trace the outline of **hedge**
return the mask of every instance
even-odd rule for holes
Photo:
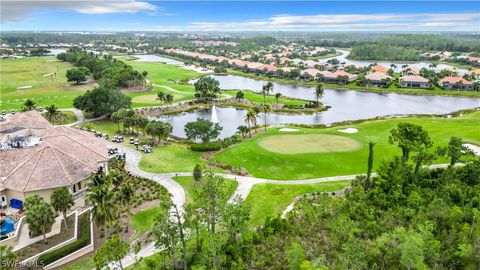
[[[86,213],[82,215],[81,227],[79,225],[79,235],[76,241],[47,253],[42,254],[37,261],[45,266],[54,262],[82,248],[86,246],[90,243],[90,213]]]
[[[195,144],[191,146],[191,150],[194,151],[202,152],[211,151],[217,151],[221,149],[221,144],[217,143],[210,143],[208,144]]]

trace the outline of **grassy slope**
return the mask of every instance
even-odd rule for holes
[[[46,105],[55,104],[60,108],[65,108],[72,107],[72,102],[73,98],[83,93],[85,90],[94,87],[91,83],[88,84],[68,86],[69,84],[66,80],[65,74],[68,69],[72,68],[72,64],[57,61],[54,57],[30,57],[19,59],[4,59],[0,60],[1,101],[0,106],[4,110],[16,109],[20,109],[27,98],[34,99],[37,106],[41,106],[45,107]],[[53,81],[51,76],[43,76],[43,75],[56,72],[56,81]],[[32,86],[32,88],[22,89],[16,89],[23,86]]]
[[[429,133],[435,143],[435,147],[446,145],[451,136],[457,136],[468,142],[479,144],[480,140],[479,124],[480,118],[480,112],[475,112],[458,118],[447,119],[441,118],[419,118],[397,119],[368,121],[363,123],[329,128],[300,128],[298,134],[316,133],[321,134],[331,134],[348,137],[358,141],[363,145],[360,149],[347,152],[300,154],[291,155],[274,153],[266,151],[257,144],[258,140],[264,137],[283,133],[277,128],[273,128],[251,139],[217,154],[215,158],[221,162],[244,167],[254,176],[275,179],[302,179],[340,175],[356,174],[365,172],[368,153],[368,143],[371,141],[375,143],[375,157],[374,168],[378,167],[382,160],[389,160],[392,156],[400,154],[400,149],[388,143],[388,137],[391,129],[401,122],[411,122],[423,126]],[[352,126],[359,129],[359,133],[349,134],[341,133],[336,130]],[[438,163],[446,160],[437,160]]]
[[[265,217],[270,216],[275,216],[281,214],[284,209],[289,205],[296,196],[308,193],[317,192],[327,192],[340,190],[350,185],[350,181],[337,181],[333,182],[330,182],[302,185],[286,185],[264,184],[257,184],[252,189],[245,202],[251,206],[251,216],[250,225],[257,226],[263,224]]]

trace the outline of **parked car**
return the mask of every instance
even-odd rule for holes
[[[152,151],[152,147],[149,145],[143,145],[141,150],[146,153],[151,153]]]
[[[129,143],[132,144],[134,144],[135,140],[135,138],[131,137],[129,139]]]
[[[2,110],[2,115],[6,115],[6,114],[5,110]]]
[[[11,113],[12,115],[15,114],[15,110],[13,109],[11,109]]]

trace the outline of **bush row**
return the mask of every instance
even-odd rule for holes
[[[209,143],[207,144],[195,144],[191,146],[191,150],[194,151],[200,152],[213,151],[217,151],[221,149],[221,144],[219,143]]]

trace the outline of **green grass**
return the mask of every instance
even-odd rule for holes
[[[0,60],[0,65],[1,99],[0,108],[6,110],[14,109],[18,110],[22,108],[24,101],[29,98],[36,102],[36,106],[45,106],[53,104],[60,108],[68,108],[72,107],[72,100],[86,90],[92,88],[94,84],[90,83],[79,85],[69,85],[66,79],[65,74],[67,70],[73,67],[70,63],[57,61],[55,57],[28,57],[19,59],[4,59]],[[56,80],[54,81],[51,76],[42,76],[50,73],[56,73]],[[17,89],[17,87],[32,86],[31,88]]]
[[[193,177],[191,176],[178,176],[172,178],[177,182],[184,188],[186,197],[186,202],[194,204],[195,202],[195,188],[193,184]],[[238,185],[239,184],[235,181],[230,179],[224,179],[226,188],[226,194],[227,192],[229,198],[233,194]]]
[[[311,184],[293,185],[260,184],[255,185],[252,189],[245,202],[251,207],[251,217],[250,224],[253,226],[257,226],[262,224],[267,216],[276,216],[281,214],[293,200],[296,196],[308,193],[317,192],[326,192],[342,190],[350,185],[350,181],[336,181],[334,182],[328,182]]]
[[[63,115],[61,120],[53,121],[53,124],[58,125],[63,125],[72,123],[76,121],[77,121],[77,119],[75,115],[72,111],[61,111],[61,112]],[[48,119],[49,118],[45,117],[45,113],[41,114],[46,118]]]
[[[263,95],[259,93],[256,93],[252,91],[245,90],[241,90],[244,94],[244,98],[250,101],[250,102],[259,103],[263,103]],[[296,106],[303,105],[308,102],[307,101],[299,99],[280,97],[278,103],[286,105],[294,105]],[[265,99],[267,104],[276,104],[277,102],[274,95],[267,95]],[[222,93],[235,97],[236,93],[240,90],[224,90]]]
[[[135,231],[133,238],[134,239],[140,236],[146,232],[152,229],[155,222],[155,218],[159,213],[161,211],[161,207],[159,206],[154,206],[149,208],[148,208],[137,213],[131,217],[131,221],[130,223],[132,227]]]
[[[375,149],[374,170],[378,167],[382,160],[389,160],[395,155],[400,155],[400,151],[396,146],[388,144],[388,138],[391,130],[402,122],[410,122],[423,126],[429,133],[435,144],[434,147],[446,145],[451,136],[461,137],[464,141],[480,145],[480,134],[479,130],[480,112],[473,112],[460,117],[448,119],[431,117],[396,119],[366,121],[362,123],[348,125],[329,128],[297,128],[300,132],[289,132],[290,135],[301,134],[328,134],[342,136],[356,140],[361,144],[360,148],[351,151],[343,152],[317,153],[291,154],[282,154],[270,152],[259,146],[258,141],[268,136],[284,135],[285,131],[280,133],[279,128],[273,128],[251,139],[217,154],[214,158],[223,163],[244,167],[254,176],[271,179],[303,179],[341,175],[365,173],[368,154],[368,142],[375,142]],[[340,133],[336,130],[347,127],[356,127],[359,131],[353,134]],[[444,163],[446,159],[439,159],[436,163]]]
[[[315,60],[328,58],[333,57],[339,56],[343,53],[336,51],[338,52],[332,53],[331,53],[319,56],[313,56],[307,57],[307,60]]]
[[[78,260],[71,264],[67,264],[67,265],[61,267],[62,270],[88,270],[95,269],[96,267],[95,263],[93,260],[93,256],[89,256]]]
[[[157,173],[178,172],[191,172],[196,164],[205,165],[205,162],[202,158],[202,154],[200,153],[191,151],[186,145],[168,145],[166,146],[156,147],[152,153],[146,154],[143,155],[139,165],[142,170],[149,172]]]

